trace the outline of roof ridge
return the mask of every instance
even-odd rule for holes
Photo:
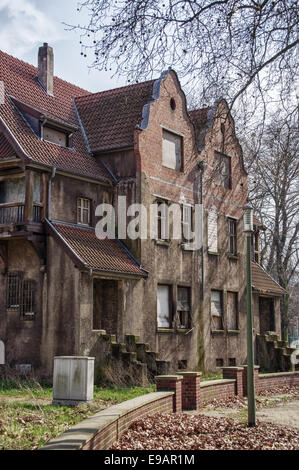
[[[108,89],[109,90],[104,90],[96,92],[86,95],[82,95],[75,98],[76,100],[79,99],[92,96],[93,97],[99,95],[104,95],[110,93],[108,92],[112,92],[125,91],[125,89],[132,89],[133,87],[137,87],[143,85],[152,83],[152,84],[158,79],[151,79],[153,80],[148,80],[143,82],[139,82],[134,84],[126,85],[120,87]]]

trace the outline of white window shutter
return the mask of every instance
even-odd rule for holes
[[[210,210],[208,216],[208,250],[212,252],[217,253],[218,251],[218,214],[215,210]]]
[[[157,297],[157,316],[158,328],[168,328],[170,327],[169,310],[169,286],[158,286]]]

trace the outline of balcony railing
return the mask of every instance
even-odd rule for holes
[[[4,204],[0,204],[0,224],[14,224],[24,222],[25,203],[6,203]]]
[[[0,204],[0,225],[10,224],[14,224],[23,223],[25,220],[25,203],[7,203],[3,204]],[[37,223],[41,222],[42,216],[42,212],[43,204],[37,203],[33,203],[33,213],[32,217],[33,221]]]

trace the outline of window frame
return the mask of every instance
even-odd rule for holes
[[[191,297],[191,288],[190,286],[178,285],[177,288],[177,312],[179,319],[179,324],[178,329],[190,329],[191,325],[192,310]],[[179,291],[183,289],[187,291],[187,304],[188,308],[179,308],[179,302],[180,304],[179,295]],[[183,314],[187,317],[187,321],[186,324],[182,325],[181,316]],[[182,303],[183,304],[184,300]]]
[[[237,256],[237,220],[231,217],[227,217],[228,229],[228,251],[229,255],[233,256]],[[231,227],[235,227],[233,231],[232,232]]]
[[[35,315],[35,311],[36,289],[36,281],[31,279],[25,279],[27,280],[23,280],[23,284],[22,301],[20,312],[21,318],[24,320],[30,320],[34,319]],[[27,293],[27,298],[25,300],[25,293],[27,289],[27,285],[29,288],[28,290],[30,298],[28,303],[32,308],[27,311],[26,311],[25,307],[28,299],[28,295]]]
[[[239,297],[238,292],[234,291],[227,291],[227,303],[226,301],[227,307],[227,330],[230,331],[237,331],[239,328]],[[235,317],[235,326],[232,328],[231,329],[228,319],[229,321],[228,310],[228,298],[230,294],[232,294],[234,295],[234,299]]]
[[[22,272],[18,271],[12,271],[7,273],[6,302],[6,306],[7,310],[13,311],[17,311],[20,310],[22,299],[23,274]],[[14,275],[17,280],[16,283],[18,292],[14,293],[11,293],[11,289],[15,287],[9,283]],[[16,301],[15,303],[10,299],[15,299]]]
[[[181,172],[183,171],[183,136],[169,129],[162,127],[162,166],[169,169],[174,171]],[[164,147],[164,143],[167,139],[167,135],[173,137],[171,138],[176,139],[179,143],[179,159],[178,161],[177,154],[176,152],[175,154],[175,165],[173,165],[167,164]]]
[[[172,329],[173,316],[172,307],[172,296],[173,288],[171,284],[163,283],[158,283],[156,292],[157,292],[157,304],[156,312],[157,330],[168,329]],[[160,318],[158,310],[159,287],[163,287],[167,288],[168,292],[168,326],[165,326],[159,325],[159,320]]]
[[[45,142],[47,142],[52,144],[57,145],[63,148],[70,148],[71,138],[71,133],[68,132],[58,127],[52,126],[46,123],[41,125],[42,140]],[[55,131],[65,136],[65,145],[63,145],[59,143],[52,140],[47,139],[44,137],[45,133],[45,129],[49,129],[50,130]]]
[[[216,289],[211,289],[210,296],[210,309],[211,325],[211,329],[217,331],[223,331],[224,329],[224,320],[223,291]],[[213,314],[212,301],[213,303],[212,294],[217,292],[218,294],[219,292],[220,314],[218,315]],[[220,318],[219,323],[221,324],[219,325],[215,324],[213,320],[213,317]]]
[[[88,198],[81,196],[77,198],[77,224],[85,226],[90,226],[91,224],[91,200]],[[84,223],[84,211],[85,211],[88,210],[88,223]],[[85,206],[83,205],[80,205],[80,201],[82,201],[84,205],[84,200],[88,202],[88,208],[83,207]],[[79,214],[80,212],[80,216],[79,218]]]

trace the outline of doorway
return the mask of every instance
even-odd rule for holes
[[[260,328],[260,334],[264,334],[265,332],[270,331],[274,332],[276,329],[275,319],[274,300],[273,298],[259,297],[259,306]]]
[[[112,280],[95,279],[93,282],[93,330],[106,330],[107,334],[117,334],[118,326],[119,297],[119,285],[118,281]]]

